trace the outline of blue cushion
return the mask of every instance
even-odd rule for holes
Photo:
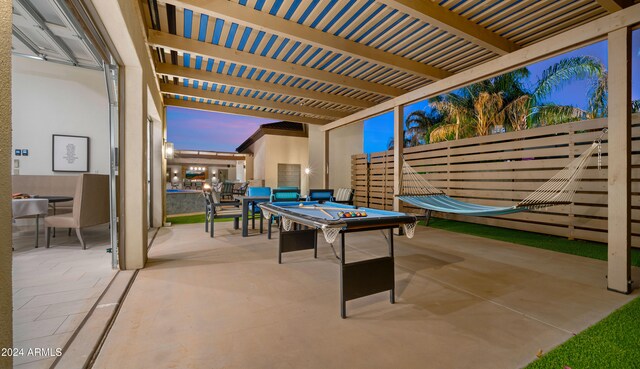
[[[299,198],[299,194],[295,192],[277,192],[272,195],[271,201],[292,201],[290,200],[297,201]]]
[[[332,199],[333,195],[333,190],[321,191],[314,190],[309,193],[308,200],[314,201],[315,200],[325,200],[329,201]]]
[[[260,196],[269,197],[271,194],[271,188],[269,187],[248,187],[247,192],[247,196]]]

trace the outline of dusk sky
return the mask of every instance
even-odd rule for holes
[[[169,106],[167,110],[167,141],[174,143],[175,150],[201,150],[235,152],[236,148],[258,129],[261,124],[275,121],[259,118],[180,108]]]
[[[175,107],[167,107],[167,138],[169,142],[173,142],[177,150],[185,149],[194,150],[225,151],[233,151],[262,124],[275,121],[266,119],[179,108]],[[378,151],[385,150],[389,141],[393,134],[392,111],[382,115],[366,120],[364,127],[364,151],[368,153]],[[603,41],[532,65],[528,67],[531,72],[529,83],[533,86],[544,69],[564,58],[581,55],[596,56],[607,66],[607,42]],[[548,100],[563,105],[573,105],[582,108],[586,108],[588,99],[589,81],[576,81],[551,95]],[[633,31],[632,60],[632,99],[640,99],[640,30]],[[426,100],[405,106],[405,117],[414,110],[429,108]]]

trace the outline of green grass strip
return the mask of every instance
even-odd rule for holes
[[[205,223],[205,213],[199,214],[180,216],[168,216],[167,221],[173,224],[186,224]],[[213,220],[216,222],[226,222],[233,221],[233,218],[218,218]],[[256,215],[256,220],[260,221],[259,219]]]
[[[640,330],[638,326],[640,319],[640,298],[637,298],[614,312],[604,319],[554,349],[529,365],[525,369],[561,369],[565,368],[578,369],[597,369],[640,368]]]
[[[430,227],[487,238],[544,249],[601,260],[607,260],[608,253],[606,244],[596,242],[580,240],[571,240],[561,237],[536,233],[478,224],[450,220],[437,218],[432,218],[429,223]],[[640,249],[631,249],[631,263],[635,266],[640,266]]]

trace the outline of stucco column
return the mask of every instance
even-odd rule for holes
[[[153,146],[151,151],[153,156],[152,160],[153,166],[151,184],[153,200],[152,202],[153,206],[151,219],[154,227],[160,227],[164,224],[163,211],[163,201],[166,188],[165,178],[166,174],[166,159],[164,158],[163,145],[163,122],[153,119],[153,133],[152,137],[153,141]],[[161,113],[164,109],[160,109]]]
[[[610,33],[608,37],[608,51],[609,65],[608,84],[609,88],[608,103],[608,248],[608,289],[619,292],[626,293],[631,292],[630,277],[631,216],[631,62],[631,31],[626,27]]]
[[[125,67],[124,106],[123,142],[119,146],[123,148],[120,175],[124,177],[121,192],[124,200],[121,223],[121,232],[124,232],[124,242],[121,246],[125,269],[135,269],[144,267],[147,255],[148,230],[147,217],[147,147],[147,90],[141,68]]]
[[[0,111],[3,111],[0,115],[0,235],[4,235],[0,239],[0,348],[8,348],[13,346],[12,333],[12,247],[11,200],[11,122],[11,85],[12,1],[0,1]],[[0,368],[12,368],[12,358],[0,356]]]

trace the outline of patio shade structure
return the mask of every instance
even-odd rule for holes
[[[630,30],[640,22],[640,5],[624,0],[589,0],[548,2],[528,0],[518,2],[381,0],[377,1],[328,1],[308,2],[291,0],[249,1],[145,0],[142,8],[151,58],[165,105],[320,125],[325,134],[324,173],[328,173],[329,131],[393,110],[395,125],[395,168],[401,167],[404,105],[443,93],[603,39],[609,39],[609,86],[621,86],[611,90],[609,97],[610,140],[619,152],[609,167],[610,197],[614,190],[618,195],[609,201],[610,220],[610,266],[609,281],[609,289],[625,292],[629,290],[629,263],[628,256],[630,229],[630,104],[629,87]],[[400,185],[400,174],[395,174],[396,194]]]

